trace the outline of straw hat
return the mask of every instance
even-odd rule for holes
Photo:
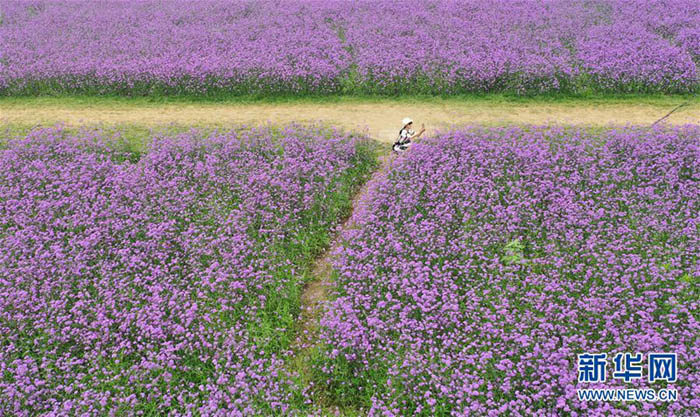
[[[402,120],[403,126],[407,126],[406,125],[413,122],[411,118],[410,118],[407,117]]]

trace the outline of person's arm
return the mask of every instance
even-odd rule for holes
[[[421,129],[419,133],[415,135],[415,138],[419,138],[425,131],[425,127],[423,123],[421,126]]]

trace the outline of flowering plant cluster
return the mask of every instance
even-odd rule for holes
[[[208,138],[195,131],[175,136],[154,138],[148,151],[140,155],[122,153],[107,144],[111,140],[94,133],[71,135],[59,128],[34,130],[25,138],[9,140],[0,151],[0,376],[0,414],[17,416],[54,415],[278,415],[284,413],[292,401],[294,375],[283,370],[299,310],[299,292],[311,261],[328,242],[330,232],[349,209],[349,198],[375,164],[366,139],[325,129],[291,126],[214,133]]]
[[[689,92],[697,90],[700,52],[700,13],[695,0],[506,1],[442,0],[427,2],[420,0],[380,1],[304,0],[282,4],[269,0],[232,2],[217,0],[190,2],[119,1],[77,2],[62,0],[15,0],[3,3],[0,13],[0,94],[55,94],[74,92],[97,94],[273,94],[398,93],[416,92],[449,94],[498,91],[522,94],[553,92]]]
[[[358,226],[344,233],[344,245],[337,250],[335,300],[322,321],[324,349],[316,364],[330,395],[339,403],[365,407],[374,416],[429,416],[510,415],[515,416],[692,415],[700,404],[698,394],[700,351],[700,143],[700,126],[688,125],[671,129],[627,127],[601,131],[553,127],[468,128],[443,133],[415,145],[370,189],[364,210],[353,217]],[[626,383],[608,376],[606,382],[588,385],[578,383],[577,354],[588,353],[677,353],[678,381],[649,384],[645,378]],[[581,402],[576,396],[576,388],[676,388],[678,401],[641,403]]]

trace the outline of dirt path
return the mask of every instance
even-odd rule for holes
[[[364,131],[377,140],[388,142],[393,140],[400,126],[400,120],[407,116],[412,117],[418,125],[425,122],[428,136],[431,130],[457,124],[471,124],[476,123],[488,125],[521,124],[566,124],[595,126],[631,124],[650,124],[662,117],[683,101],[654,103],[577,101],[556,103],[536,102],[461,101],[455,100],[418,102],[402,101],[320,103],[214,103],[160,104],[111,102],[97,102],[93,104],[63,104],[58,100],[47,102],[0,102],[0,124],[45,125],[61,122],[71,126],[103,124],[137,124],[145,126],[160,126],[174,123],[180,125],[217,125],[303,122],[322,122],[349,129]],[[700,100],[696,100],[673,114],[663,122],[669,124],[700,123]]]
[[[352,202],[352,211],[345,221],[326,252],[316,260],[312,272],[313,280],[307,283],[301,296],[302,304],[302,316],[301,325],[303,330],[301,336],[297,341],[297,347],[306,345],[315,339],[314,334],[318,329],[318,320],[324,308],[323,302],[328,299],[330,289],[334,284],[332,277],[332,253],[342,244],[341,239],[344,231],[354,226],[356,218],[368,207],[368,190],[385,175],[390,164],[395,158],[391,155],[380,156],[380,166],[368,181],[364,183],[360,189],[355,195]]]
[[[345,230],[354,227],[356,220],[369,205],[369,192],[375,184],[385,176],[391,163],[395,159],[392,155],[380,156],[380,166],[355,195],[352,202],[352,211],[334,238],[328,250],[316,260],[312,272],[313,279],[305,285],[301,298],[301,317],[299,323],[298,336],[291,346],[293,354],[292,369],[300,373],[303,381],[308,384],[311,380],[310,374],[310,361],[318,343],[320,327],[319,321],[329,304],[329,297],[335,284],[332,274],[333,253],[342,243],[342,237]],[[323,407],[333,408],[330,412],[341,411],[329,406],[322,398],[318,398],[319,394],[314,388],[310,387],[311,393]]]

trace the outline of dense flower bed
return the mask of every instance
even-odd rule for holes
[[[337,252],[337,297],[322,322],[326,347],[317,363],[320,381],[337,402],[370,409],[369,415],[385,416],[510,415],[514,416],[693,415],[700,404],[698,394],[700,351],[700,291],[700,126],[689,125],[668,130],[627,127],[596,133],[582,129],[546,128],[467,129],[447,132],[418,144],[392,165],[387,175],[371,189],[364,212],[357,212],[358,227],[347,232],[344,246]],[[676,352],[678,356],[678,382],[667,385],[678,390],[677,402],[579,402],[576,388],[647,388],[646,364],[644,378],[627,383],[612,378],[614,353]],[[608,374],[606,383],[578,383],[577,353],[608,353]]]
[[[305,269],[326,243],[340,216],[349,210],[349,198],[374,164],[366,140],[328,130],[292,126],[281,129],[255,129],[204,136],[195,131],[177,136],[155,138],[149,150],[140,156],[114,151],[109,139],[93,133],[72,136],[59,129],[36,130],[24,139],[11,140],[0,153],[0,414],[19,416],[52,415],[167,415],[279,415],[294,401],[293,375],[282,372],[299,306],[299,292]]]
[[[89,2],[30,0],[5,1],[0,10],[0,94],[55,94],[68,92],[134,94],[311,94],[360,93],[400,94],[408,92],[445,93],[508,91],[520,94],[551,92],[575,93],[592,90],[614,92],[685,92],[697,90],[700,35],[700,13],[695,0],[607,0],[591,1],[557,0],[482,1],[472,0],[332,1],[308,0],[281,3],[274,1],[209,1],[187,2],[117,1]]]

